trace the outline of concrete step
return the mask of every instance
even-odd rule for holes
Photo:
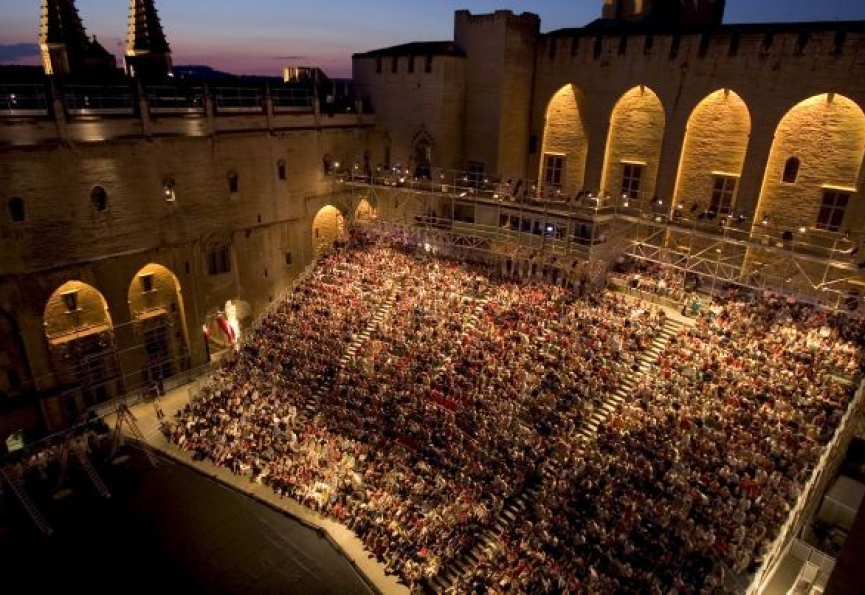
[[[468,573],[471,567],[464,558],[460,558],[455,561],[454,565],[456,568],[454,569],[459,569],[463,574]]]

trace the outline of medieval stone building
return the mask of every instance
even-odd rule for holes
[[[59,429],[70,424],[90,405],[197,368],[232,341],[353,218],[393,215],[405,207],[404,182],[440,179],[474,181],[469,197],[450,182],[431,189],[422,209],[450,219],[449,230],[473,235],[486,251],[506,250],[506,240],[485,238],[482,226],[501,230],[503,220],[536,217],[535,224],[509,229],[527,243],[545,227],[556,231],[550,242],[571,255],[595,258],[591,248],[617,236],[670,258],[686,243],[690,256],[705,250],[740,279],[769,278],[770,262],[784,260],[782,276],[802,291],[831,292],[830,305],[857,303],[862,281],[856,256],[865,230],[862,199],[865,144],[865,22],[721,26],[723,0],[688,3],[606,1],[600,19],[586,26],[541,33],[537,15],[455,13],[454,40],[407,44],[354,55],[355,96],[342,102],[310,83],[205,82],[172,77],[171,51],[152,1],[130,0],[125,73],[87,32],[72,0],[43,0],[40,39],[45,74],[6,70],[0,96],[0,366],[0,440],[17,428]],[[594,202],[595,212],[502,204],[496,189],[518,182],[536,197],[556,195]],[[401,181],[386,189],[364,190],[374,172],[399,167]],[[669,224],[684,212],[703,216],[693,231]]]
[[[237,333],[299,275],[317,247],[333,241],[341,222],[335,207],[326,207],[333,182],[328,176],[341,154],[364,154],[373,117],[352,111],[323,115],[313,86],[275,85],[267,91],[259,84],[178,82],[167,77],[172,68],[170,50],[152,1],[131,0],[125,76],[109,59],[94,61],[96,41],[89,38],[72,0],[43,1],[41,40],[45,77],[14,68],[5,70],[0,100],[0,186],[3,198],[0,244],[0,440],[19,428],[57,430],[75,422],[88,407],[127,392],[140,390],[156,379],[180,378],[238,339]]]
[[[124,68],[87,32],[73,0],[43,0],[40,38],[42,69],[0,68],[0,440],[23,428],[44,434],[71,427],[92,407],[163,381],[176,386],[208,370],[210,362],[238,342],[257,316],[285,292],[321,250],[344,236],[347,225],[380,218],[417,236],[419,242],[479,251],[503,262],[560,263],[602,282],[610,264],[629,257],[677,270],[710,292],[727,284],[785,293],[834,309],[861,309],[865,282],[865,22],[722,25],[724,0],[604,0],[600,18],[586,26],[543,32],[537,14],[455,12],[453,40],[413,42],[354,55],[352,83],[332,84],[317,69],[287,70],[285,80],[226,77],[207,79],[177,70],[153,0],[130,0]]]

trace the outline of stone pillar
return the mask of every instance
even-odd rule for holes
[[[267,128],[272,134],[274,130],[274,102],[272,93],[269,84],[265,89],[264,104]]]
[[[669,118],[665,131],[658,169],[658,175],[655,187],[655,195],[661,198],[669,205],[673,199],[676,187],[679,165],[684,147],[688,120],[690,113],[677,113],[674,117]]]
[[[752,120],[752,127],[746,154],[746,158],[736,196],[735,212],[741,211],[756,217],[766,169],[773,144],[775,131],[780,119],[772,117],[761,117]]]
[[[136,89],[138,97],[138,105],[142,134],[146,138],[150,138],[152,135],[152,123],[149,111],[149,105],[144,88],[139,79],[136,82]]]
[[[590,113],[580,114],[585,118],[586,136],[588,143],[583,188],[593,192],[604,190],[610,190],[601,188],[601,184],[605,162],[606,152],[606,146],[609,134],[612,109],[606,102],[599,102],[594,109],[586,110]]]
[[[207,135],[213,135],[216,129],[215,122],[215,112],[214,99],[209,86],[205,86],[204,91],[204,97],[205,115],[207,122],[205,131]]]
[[[68,141],[68,129],[65,106],[60,96],[60,91],[55,81],[53,79],[50,84],[52,100],[52,109],[54,117],[58,139],[64,141]]]

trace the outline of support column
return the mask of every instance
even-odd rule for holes
[[[779,122],[778,118],[759,118],[752,121],[752,128],[746,152],[746,157],[737,192],[735,210],[752,214],[756,217],[762,190],[766,169],[774,140],[775,131]]]
[[[590,114],[589,122],[586,128],[588,144],[584,178],[583,188],[593,192],[602,191],[601,183],[606,152],[606,144],[610,127],[609,114],[596,119],[597,114]]]
[[[687,123],[690,112],[681,117],[673,119],[668,117],[669,123],[665,129],[654,194],[664,200],[665,204],[671,205],[675,193],[679,166],[687,133]]]
[[[149,111],[149,105],[144,87],[139,80],[136,83],[136,89],[138,97],[138,108],[142,134],[146,138],[152,138],[152,123]]]

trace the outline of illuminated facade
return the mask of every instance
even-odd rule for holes
[[[9,82],[0,93],[0,441],[19,428],[62,429],[74,423],[91,406],[162,380],[182,382],[220,351],[232,349],[253,319],[280,295],[324,248],[345,237],[348,224],[383,219],[425,232],[428,250],[437,242],[513,256],[516,249],[573,257],[603,278],[605,266],[624,253],[718,280],[827,296],[827,306],[860,307],[865,286],[865,210],[861,196],[865,183],[865,22],[720,26],[723,2],[606,1],[595,24],[541,34],[537,15],[455,13],[454,41],[411,43],[354,55],[356,95],[336,108],[315,69],[286,73],[285,82],[185,82],[170,78],[174,65],[153,1],[131,0],[124,74],[86,34],[72,0],[44,0],[40,39],[45,77]]]
[[[316,90],[319,76],[280,85],[180,83],[164,78],[174,67],[153,1],[130,0],[126,70],[94,85],[93,73],[106,72],[71,0],[43,1],[41,40],[46,78],[7,86],[0,107],[0,186],[5,214],[0,220],[0,391],[5,412],[0,418],[0,438],[20,427],[62,428],[91,404],[204,364],[207,352],[229,348],[239,332],[302,271],[320,249],[344,235],[347,223],[408,214],[408,221],[444,217],[453,234],[481,223],[498,230],[515,216],[496,207],[468,206],[432,187],[440,197],[419,205],[400,199],[395,190],[359,193],[337,183],[347,175],[368,178],[385,166],[397,166],[408,181],[445,176],[490,184],[520,181],[532,193],[616,203],[619,208],[604,225],[568,214],[540,226],[553,234],[545,244],[583,253],[600,238],[616,238],[615,217],[637,207],[672,219],[683,212],[703,215],[701,234],[648,222],[630,225],[626,241],[642,235],[641,250],[675,250],[687,243],[690,256],[714,247],[718,228],[735,219],[742,242],[711,251],[738,275],[763,269],[789,233],[848,256],[842,266],[805,263],[789,277],[824,278],[841,297],[859,290],[857,248],[865,231],[861,194],[865,153],[865,80],[860,46],[865,38],[865,22],[718,26],[724,2],[697,2],[692,13],[671,13],[665,2],[604,2],[602,19],[587,26],[541,34],[537,15],[455,13],[454,41],[408,44],[354,55],[356,95],[345,109],[334,109]],[[469,241],[493,252],[537,229],[516,226],[504,237]]]
[[[515,189],[539,207],[533,217],[544,225],[567,226],[566,236],[596,245],[598,238],[625,240],[627,253],[726,281],[766,286],[785,285],[792,293],[817,294],[829,305],[861,301],[863,283],[859,250],[865,236],[865,215],[862,202],[865,101],[860,44],[865,37],[864,22],[719,25],[722,2],[605,2],[602,18],[584,27],[541,33],[537,16],[503,11],[485,15],[456,12],[454,44],[410,44],[354,55],[354,72],[359,91],[376,112],[376,136],[387,141],[372,160],[414,175],[420,144],[435,147],[427,170],[459,170],[467,186],[466,191],[491,200],[501,198],[503,183],[511,200]],[[464,213],[458,223],[476,242],[496,251],[503,227],[514,230],[512,204],[463,204],[453,207],[431,197],[420,211]],[[433,55],[443,66],[424,75],[411,65],[429,61]],[[573,222],[576,205],[597,210]],[[377,190],[384,210],[394,192]],[[602,259],[619,249],[608,244]],[[574,247],[565,245],[559,252],[570,256]],[[565,205],[548,202],[551,197],[565,200]]]
[[[341,158],[367,152],[373,118],[353,110],[327,113],[313,84],[261,85],[219,81],[208,86],[166,78],[172,68],[169,48],[152,1],[130,0],[126,74],[87,62],[93,46],[72,0],[43,1],[42,38],[45,77],[14,69],[5,72],[0,98],[0,193],[3,197],[0,228],[0,440],[20,428],[58,430],[76,422],[88,407],[122,394],[143,390],[160,378],[180,381],[236,342],[246,326],[300,274],[317,250],[344,232],[344,218],[375,216],[370,204],[332,196],[332,176]]]

